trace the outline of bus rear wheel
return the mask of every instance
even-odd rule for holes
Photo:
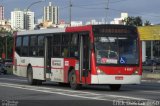
[[[121,84],[111,84],[110,86],[109,84],[110,90],[115,91],[116,91],[120,90],[121,86]]]
[[[36,85],[36,81],[37,80],[33,79],[33,72],[32,67],[29,66],[27,71],[27,75],[28,83],[31,85]]]
[[[76,79],[76,75],[74,70],[72,70],[69,74],[69,79],[70,87],[75,90],[82,88],[81,87],[81,85],[79,84],[77,84]]]

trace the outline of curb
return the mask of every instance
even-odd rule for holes
[[[160,83],[160,80],[150,79],[142,79],[141,82],[145,82],[154,83]]]
[[[160,80],[160,73],[143,73],[142,75],[142,79],[153,79]]]
[[[153,73],[143,73],[142,76],[142,80],[140,81],[145,82],[150,82],[153,83],[151,82],[156,83],[160,83],[160,73],[155,73],[157,72]]]

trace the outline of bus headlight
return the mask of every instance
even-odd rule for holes
[[[138,75],[139,71],[140,70],[136,69],[133,74],[134,75]]]
[[[98,68],[97,69],[97,74],[102,74],[100,75],[105,74],[103,71]]]

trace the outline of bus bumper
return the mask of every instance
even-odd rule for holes
[[[141,82],[141,75],[91,75],[91,84],[140,84]]]

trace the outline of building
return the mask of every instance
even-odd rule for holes
[[[101,24],[105,24],[105,20],[103,19],[100,21],[98,21],[94,19],[93,19],[89,21],[87,21],[85,25],[96,25]]]
[[[128,17],[128,13],[121,13],[121,17],[119,18],[114,18],[114,20],[109,23],[112,24],[120,24],[124,25],[125,23],[124,24],[123,20]]]
[[[0,30],[11,31],[12,29],[10,23],[6,20],[0,20]]]
[[[44,14],[43,19],[44,17],[43,21],[45,22],[46,21],[51,21],[53,25],[54,24],[58,24],[59,18],[59,11],[57,6],[52,6],[51,2],[49,2],[49,6],[45,7],[44,8]]]
[[[34,13],[35,12],[27,11],[25,12],[24,13],[24,29],[29,30],[33,30],[35,26],[35,22]]]
[[[4,20],[4,8],[1,4],[0,7],[0,20]]]
[[[11,27],[15,30],[20,30],[24,29],[24,12],[18,9],[15,9],[15,10],[11,12]]]
[[[35,23],[34,12],[29,11],[31,10],[25,11],[27,10],[23,11],[19,10],[21,9],[15,9],[15,10],[11,12],[11,27],[15,30],[25,30],[23,29],[29,30],[33,30],[35,26],[34,23],[35,25],[34,21]]]
[[[83,25],[82,21],[71,21],[71,26],[82,26]]]

